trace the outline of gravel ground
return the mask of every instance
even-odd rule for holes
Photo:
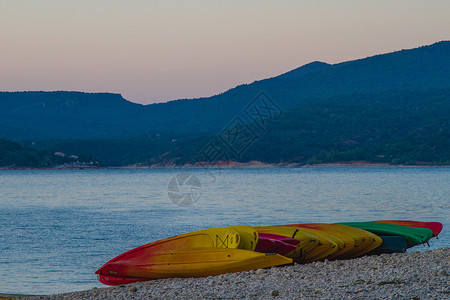
[[[181,278],[157,280],[115,287],[105,288],[62,294],[26,299],[315,299],[319,298],[324,299],[450,299],[450,248],[445,248],[432,251],[416,252],[401,254],[374,256],[349,260],[317,262],[303,265],[297,264],[291,266],[279,267],[201,278]]]

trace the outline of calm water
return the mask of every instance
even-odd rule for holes
[[[444,230],[439,239],[431,241],[431,249],[450,246],[450,168],[316,168],[310,169],[273,169],[213,170],[206,174],[203,170],[54,170],[32,171],[0,171],[0,293],[22,293],[47,294],[87,289],[102,285],[96,281],[95,270],[108,260],[127,250],[152,241],[182,233],[205,228],[241,224],[255,225],[309,222],[363,221],[377,219],[397,219],[432,220],[444,223]],[[203,187],[199,202],[193,207],[178,207],[170,201],[167,192],[168,183],[177,173],[191,173],[198,177]],[[418,250],[429,249],[420,245],[414,248]]]

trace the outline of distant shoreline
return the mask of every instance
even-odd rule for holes
[[[334,163],[312,164],[290,163],[280,163],[276,164],[268,163],[264,163],[256,161],[246,163],[232,162],[204,163],[178,165],[172,164],[162,164],[146,165],[138,164],[126,166],[94,167],[66,167],[62,166],[38,168],[30,167],[0,167],[0,171],[9,170],[87,170],[110,169],[125,169],[130,170],[137,169],[202,169],[206,168],[217,169],[258,169],[281,168],[363,168],[367,167],[372,168],[399,168],[422,167],[450,167],[450,165],[432,165],[428,164],[408,165],[401,164],[395,165],[384,163],[356,162],[342,162]]]
[[[429,165],[425,164],[421,165],[402,165],[404,164],[395,165],[384,163],[356,162],[351,162],[347,163],[343,162],[335,163],[311,164],[291,163],[275,163],[249,162],[245,163],[234,162],[230,163],[214,163],[175,165],[152,165],[150,166],[136,165],[117,167],[109,167],[106,169],[199,169],[208,168],[231,169],[255,169],[262,168],[260,169],[271,168],[349,168],[372,167],[374,168],[379,167],[390,167],[394,168],[399,167],[449,167],[450,165]]]

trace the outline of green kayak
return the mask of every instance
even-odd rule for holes
[[[431,238],[433,233],[430,229],[426,228],[422,228],[405,226],[393,224],[380,223],[368,222],[345,222],[343,223],[337,223],[340,224],[345,225],[369,231],[377,235],[400,236],[404,237],[407,242],[408,248],[421,244],[426,243]]]

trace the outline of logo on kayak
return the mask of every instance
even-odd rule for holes
[[[187,207],[192,206],[198,202],[200,198],[202,191],[202,186],[199,179],[194,175],[190,173],[180,173],[172,177],[168,185],[168,195],[171,202],[178,206],[183,207]]]

